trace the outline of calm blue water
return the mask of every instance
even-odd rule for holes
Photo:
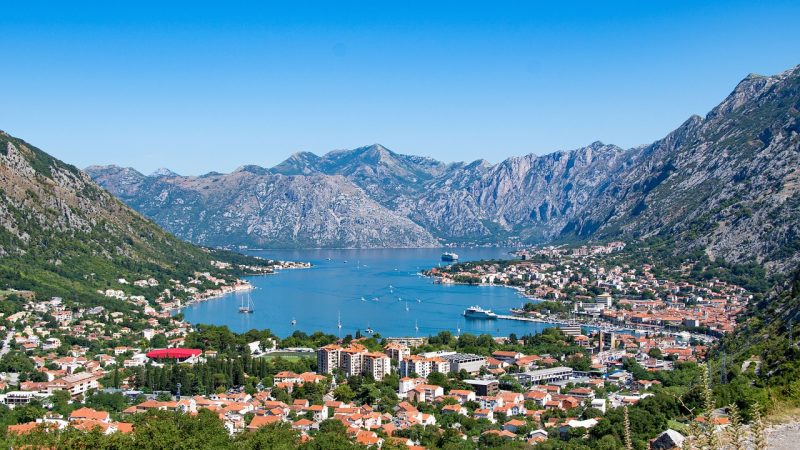
[[[251,314],[241,314],[237,311],[242,294],[235,294],[183,308],[186,319],[193,323],[225,325],[238,332],[268,328],[281,337],[288,335],[296,329],[309,333],[319,331],[338,335],[337,318],[341,316],[342,336],[370,327],[384,336],[429,336],[445,329],[457,334],[457,327],[463,333],[503,335],[535,333],[543,329],[543,324],[502,320],[467,320],[461,315],[466,307],[476,305],[506,314],[510,308],[519,306],[525,301],[515,290],[498,286],[434,285],[431,279],[416,275],[418,271],[439,265],[442,249],[397,249],[341,250],[318,249],[314,250],[253,251],[253,255],[282,260],[310,261],[315,266],[309,269],[285,270],[273,275],[250,277],[249,281],[257,288],[250,294],[256,310]],[[454,249],[462,261],[510,257],[507,249],[487,248]],[[295,327],[290,324],[294,318],[297,322]]]

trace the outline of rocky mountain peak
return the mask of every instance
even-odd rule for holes
[[[273,172],[271,170],[257,165],[243,165],[234,170],[234,172],[245,172],[257,175],[265,175]]]
[[[163,167],[157,169],[150,174],[150,176],[156,177],[165,176],[179,176],[177,173],[167,168]]]

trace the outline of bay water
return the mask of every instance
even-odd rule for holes
[[[456,248],[449,249],[322,249],[249,251],[249,254],[274,259],[312,262],[312,268],[283,270],[271,275],[247,277],[255,289],[249,292],[255,311],[249,314],[240,313],[238,307],[247,294],[236,293],[188,306],[182,310],[187,320],[193,323],[224,325],[237,332],[268,328],[279,336],[287,336],[297,329],[309,333],[317,331],[343,336],[371,329],[385,337],[412,336],[430,336],[444,330],[454,333],[491,334],[497,336],[536,334],[549,325],[507,320],[485,320],[465,319],[462,314],[468,306],[480,306],[500,314],[509,314],[509,309],[524,304],[526,299],[513,289],[501,286],[480,286],[435,284],[432,279],[418,275],[420,271],[441,265],[441,255],[445,250],[457,253],[462,261],[510,258],[509,249],[495,248]]]

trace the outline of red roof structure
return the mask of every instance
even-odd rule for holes
[[[157,349],[146,353],[146,357],[153,359],[184,359],[198,356],[202,354],[202,350],[198,349],[178,348],[167,348],[165,349]]]

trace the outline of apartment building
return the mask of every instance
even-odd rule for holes
[[[352,343],[346,347],[334,344],[319,348],[317,351],[318,373],[325,374],[333,373],[334,370],[341,369],[346,376],[350,376],[368,374],[372,375],[376,380],[380,380],[391,371],[391,362],[389,358],[386,354],[378,352],[370,352],[363,346],[356,343]]]

